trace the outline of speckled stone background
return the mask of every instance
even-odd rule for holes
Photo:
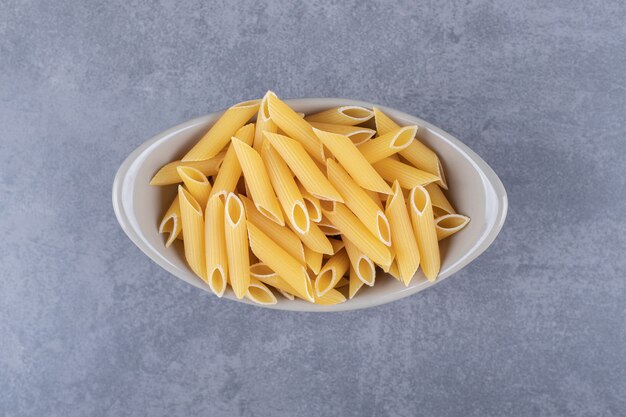
[[[2,0],[0,10],[0,416],[476,416],[625,416],[626,406],[626,5],[622,0],[512,1],[404,1],[240,2],[236,5],[189,0],[40,1]],[[336,96],[369,100],[423,117],[462,139],[493,167],[507,187],[510,203],[509,219],[495,244],[469,267],[427,292],[370,310],[328,315],[285,313],[220,301],[168,275],[145,257],[120,230],[111,207],[111,185],[118,166],[137,145],[171,125],[261,94],[271,87],[284,97]]]

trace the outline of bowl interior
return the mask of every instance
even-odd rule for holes
[[[338,311],[374,306],[395,300],[422,290],[446,278],[466,265],[486,249],[495,238],[503,223],[507,210],[506,194],[500,180],[486,163],[472,151],[452,136],[418,118],[382,106],[378,106],[400,125],[419,124],[418,138],[438,153],[442,162],[449,187],[447,195],[459,213],[468,215],[472,219],[465,229],[442,242],[442,267],[438,279],[433,283],[427,281],[420,270],[408,287],[381,272],[377,277],[375,287],[363,287],[355,298],[335,306],[318,306],[299,300],[289,301],[277,294],[278,303],[270,308],[306,311]],[[164,247],[164,236],[158,233],[158,226],[162,216],[176,194],[176,186],[157,187],[149,185],[150,179],[165,164],[181,158],[220,116],[223,112],[218,112],[186,122],[156,136],[136,149],[121,166],[116,177],[113,189],[113,202],[117,217],[124,230],[139,248],[162,267],[179,278],[199,288],[209,291],[209,287],[192,273],[185,261],[181,242],[177,241],[169,248]],[[286,101],[297,111],[309,113],[340,105],[359,105],[371,108],[372,104],[359,101],[343,99],[298,99]],[[234,294],[229,289],[224,297],[235,300]],[[237,301],[249,303],[246,299]]]

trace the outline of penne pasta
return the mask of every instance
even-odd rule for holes
[[[438,207],[433,206],[433,215],[434,219],[447,215],[448,213],[442,209]]]
[[[317,225],[322,232],[327,236],[339,236],[341,233],[330,221],[323,216],[322,215],[322,219],[317,223]]]
[[[334,288],[337,283],[348,270],[350,263],[348,256],[345,250],[342,249],[330,258],[322,268],[316,277],[314,287],[315,287],[316,297],[321,297],[327,293],[330,289]]]
[[[367,228],[376,237],[387,246],[391,246],[391,238],[388,220],[384,213],[366,191],[364,191],[340,165],[334,161],[329,159],[327,162],[327,174],[330,181],[342,196],[346,205]]]
[[[328,148],[341,164],[344,168],[360,186],[369,190],[390,194],[392,190],[376,170],[370,165],[354,144],[346,137],[342,135],[322,131],[317,129],[312,129],[326,148]]]
[[[335,289],[331,289],[325,293],[323,297],[315,297],[314,303],[320,305],[328,306],[333,305],[339,304],[345,302],[346,300],[345,296],[339,291]]]
[[[399,281],[403,281],[402,280],[399,269],[396,259],[395,258],[391,265],[388,272],[393,278]]]
[[[204,226],[203,213],[199,204],[188,191],[179,185],[178,188],[178,196],[180,204],[180,208],[183,232],[185,236],[184,247],[184,253],[187,261],[193,272],[206,282],[206,278]]]
[[[277,97],[275,93],[268,91],[266,95],[269,112],[271,118],[280,129],[288,136],[296,141],[314,158],[320,162],[324,162],[323,148],[321,144],[314,133],[310,124],[302,118],[287,105]]]
[[[250,246],[257,257],[281,277],[296,291],[298,295],[312,302],[314,301],[312,284],[304,266],[283,249],[253,224],[248,221],[248,231]]]
[[[250,283],[246,292],[245,297],[250,300],[258,304],[263,305],[274,305],[277,303],[277,299],[270,289],[265,286],[262,282],[255,278],[250,278]]]
[[[334,253],[331,243],[324,233],[317,224],[312,222],[310,225],[308,232],[303,234],[297,233],[296,234],[304,245],[315,251],[325,254],[330,254]]]
[[[205,253],[207,277],[207,282],[211,291],[219,297],[222,297],[226,289],[228,278],[228,258],[225,243],[225,209],[223,200],[220,196],[216,195],[209,199],[205,213]]]
[[[362,222],[343,204],[334,202],[322,202],[322,209],[325,216],[331,221],[333,225],[339,229],[344,237],[350,240],[365,254],[376,263],[387,268],[391,263],[391,254],[388,248],[364,226]]]
[[[178,195],[177,195],[166,212],[159,226],[159,234],[170,233],[165,243],[166,248],[172,244],[176,238],[180,236],[182,231],[182,226],[179,199]]]
[[[230,192],[234,192],[237,190],[237,186],[242,174],[242,170],[234,148],[231,144],[226,152],[222,165],[214,180],[211,196],[215,194],[227,194]],[[247,124],[238,130],[234,136],[250,146],[252,144],[254,137],[254,124]]]
[[[353,269],[357,277],[364,283],[369,286],[373,286],[375,282],[376,272],[375,266],[371,259],[361,251],[358,248],[353,242],[346,238],[344,238],[344,242],[351,266]]]
[[[381,211],[384,211],[383,201],[386,201],[388,195],[386,194],[380,194],[376,192],[368,190],[363,189],[374,203],[378,206]]]
[[[310,194],[302,185],[302,184],[298,182],[298,186],[305,203],[310,220],[314,222],[319,222],[322,218],[322,214],[319,199]]]
[[[198,203],[199,203],[203,212],[205,208],[211,191],[211,186],[206,176],[196,168],[181,166],[177,168],[180,177],[184,183],[185,187]]]
[[[417,186],[425,185],[437,181],[437,177],[434,175],[390,158],[386,158],[372,165],[378,173],[386,180],[392,182],[397,180],[402,188],[411,189]]]
[[[293,295],[298,293],[290,285],[275,272],[265,264],[261,262],[257,262],[250,266],[250,273],[252,277],[262,282],[275,288],[288,298],[293,299]]]
[[[425,186],[425,188],[429,194],[433,208],[438,208],[442,210],[447,214],[455,214],[456,212],[451,204],[439,186],[435,183],[432,183]]]
[[[313,272],[313,273],[317,275],[321,268],[323,260],[323,254],[314,250],[309,248],[308,246],[304,246],[304,252],[306,264]]]
[[[237,298],[242,299],[246,294],[250,279],[249,266],[248,241],[246,215],[242,201],[233,193],[229,193],[226,199],[225,208],[224,224],[225,236],[225,243],[228,261],[228,273],[230,284]]]
[[[337,201],[343,201],[340,195],[324,175],[310,156],[306,152],[304,148],[296,141],[285,136],[265,132],[265,136],[272,146],[286,163],[305,188],[315,197],[322,199]]]
[[[365,127],[336,124],[314,122],[310,122],[312,127],[328,132],[340,134],[348,137],[353,143],[356,146],[366,143],[375,135],[376,131]]]
[[[215,175],[218,171],[225,157],[226,152],[221,152],[210,159],[199,161],[189,161],[185,162],[181,161],[174,161],[163,166],[154,176],[151,180],[149,185],[160,186],[175,184],[182,182],[177,170],[178,167],[183,166],[195,168],[207,177]]]
[[[354,269],[351,264],[349,274],[349,287],[348,289],[349,299],[352,299],[364,284],[364,283],[360,278]]]
[[[268,99],[270,92],[267,92],[261,101],[257,116],[255,133],[254,134],[253,148],[259,152],[261,152],[264,139],[263,132],[265,131],[273,133],[277,133],[278,127],[271,118],[269,112]]]
[[[420,254],[415,235],[413,231],[411,220],[404,198],[402,190],[398,182],[395,181],[392,188],[395,193],[387,199],[386,214],[390,224],[391,230],[392,244],[395,255],[395,261],[402,281],[407,287],[419,267],[420,263]]]
[[[310,225],[310,220],[304,199],[293,176],[287,165],[273,148],[267,143],[263,146],[262,153],[262,157],[268,172],[273,187],[284,212],[286,213],[287,220],[296,231],[301,234],[308,232]]]
[[[412,223],[419,250],[421,266],[424,273],[429,281],[434,281],[439,273],[440,265],[440,256],[436,230],[432,212],[432,207],[429,195],[424,187],[418,186],[411,190],[409,201]]]
[[[344,242],[343,240],[335,239],[329,239],[329,240],[331,243],[333,250],[333,255],[340,251],[340,250],[344,248]]]
[[[182,159],[182,161],[199,161],[209,159],[218,154],[230,141],[232,136],[256,114],[260,105],[259,99],[240,103],[228,108],[209,130]]]
[[[434,219],[437,238],[439,241],[456,233],[465,227],[469,222],[469,217],[463,215],[457,214],[450,214]]]
[[[305,120],[309,122],[314,122],[334,124],[345,125],[356,125],[367,121],[373,117],[374,115],[373,111],[360,106],[342,106],[333,108],[310,115],[305,117]]]
[[[361,145],[358,149],[368,162],[372,164],[391,156],[407,148],[412,143],[418,126],[406,126],[394,130],[384,135],[380,136]]]
[[[285,225],[280,205],[276,196],[265,165],[261,157],[257,151],[237,138],[233,138],[232,143],[242,169],[247,188],[247,194],[251,196],[256,208],[264,215],[278,224]]]

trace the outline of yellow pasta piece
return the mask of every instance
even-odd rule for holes
[[[178,188],[178,196],[180,204],[180,208],[183,232],[185,236],[184,247],[184,251],[186,260],[193,272],[206,282],[204,224],[203,213],[199,204],[188,191],[179,185]]]
[[[259,109],[257,116],[256,127],[254,135],[254,139],[253,146],[255,150],[260,153],[261,152],[264,139],[263,132],[265,131],[273,133],[277,133],[278,129],[277,125],[273,121],[270,116],[268,102],[268,98],[270,93],[268,91],[265,95],[261,101]]]
[[[345,125],[356,125],[365,122],[373,117],[374,115],[373,111],[363,107],[349,105],[351,106],[345,106],[337,107],[306,116],[305,119],[309,122],[314,122],[334,124]]]
[[[304,265],[305,260],[305,256],[302,242],[297,234],[284,227],[282,227],[269,219],[258,211],[251,200],[241,194],[240,197],[245,208],[247,220],[252,223],[267,235],[283,249]]]
[[[226,199],[224,222],[226,250],[228,259],[228,270],[229,280],[235,294],[238,299],[242,299],[245,295],[250,281],[248,245],[248,235],[246,232],[246,217],[242,201],[233,193],[229,193]]]
[[[456,212],[451,204],[443,192],[440,188],[436,183],[432,183],[425,186],[425,190],[426,189],[430,196],[433,209],[436,207],[442,210],[448,214],[455,214]]]
[[[391,238],[388,220],[383,212],[369,194],[360,187],[344,169],[344,168],[334,161],[329,159],[327,162],[327,174],[330,181],[336,188],[342,196],[347,207],[356,215],[372,234],[387,246],[391,246]]]
[[[402,280],[399,269],[396,259],[395,258],[391,265],[388,272],[393,278],[399,281],[403,281]]]
[[[378,206],[381,211],[384,211],[383,201],[386,201],[388,195],[386,194],[380,194],[376,192],[369,190],[367,190],[363,189],[374,203]]]
[[[343,249],[331,257],[321,269],[315,280],[315,285],[316,297],[321,297],[331,289],[332,289],[348,270],[350,263],[348,256],[345,250]]]
[[[399,153],[405,158],[415,167],[423,171],[429,172],[437,177],[437,182],[442,188],[447,189],[446,181],[443,169],[440,161],[436,153],[415,138],[409,146]],[[383,135],[396,128],[401,127],[393,121],[378,108],[373,109],[375,115],[376,127],[379,135]]]
[[[369,286],[373,286],[375,282],[376,274],[375,266],[371,259],[361,251],[358,248],[353,242],[346,238],[344,239],[345,248],[348,255],[351,266],[354,270],[358,278],[364,283]]]
[[[391,254],[388,247],[386,246],[366,228],[360,220],[343,204],[334,202],[322,202],[322,209],[324,214],[332,223],[335,227],[339,229],[344,236],[350,240],[365,254],[372,260],[379,265],[388,267],[391,263]]]
[[[250,246],[257,257],[281,277],[301,296],[309,301],[313,302],[313,288],[305,267],[277,244],[252,223],[248,222],[248,231]]]
[[[205,248],[207,279],[208,284],[213,293],[220,297],[223,295],[226,289],[228,278],[228,257],[226,252],[225,233],[225,210],[224,203],[221,197],[217,195],[210,198],[207,204],[205,215]]]
[[[270,289],[265,286],[262,282],[255,278],[251,277],[249,285],[245,295],[246,298],[258,304],[263,305],[274,305],[277,303],[277,299]]]
[[[433,206],[433,215],[434,219],[447,215],[448,213],[444,210],[438,207]]]
[[[305,188],[315,197],[322,199],[337,201],[343,201],[340,195],[324,175],[313,160],[299,143],[292,139],[281,135],[265,132],[265,137],[286,163]]]
[[[330,221],[323,216],[322,215],[322,219],[317,223],[317,225],[322,232],[327,236],[339,236],[341,233]]]
[[[298,182],[298,186],[305,203],[310,220],[314,222],[319,222],[322,218],[322,214],[319,199],[310,194],[304,187],[301,183]]]
[[[321,268],[323,260],[323,254],[314,250],[309,248],[308,246],[304,246],[304,252],[306,264],[313,272],[313,273],[317,275]]]
[[[440,256],[436,230],[432,212],[432,207],[429,195],[425,188],[420,186],[417,186],[411,190],[409,198],[411,216],[413,227],[419,250],[422,270],[429,281],[434,281],[439,273],[440,267]]]
[[[335,289],[331,289],[325,293],[323,297],[315,297],[314,303],[320,305],[328,306],[333,305],[339,304],[345,302],[346,300],[345,296],[339,291]]]
[[[412,225],[409,213],[407,209],[402,190],[398,182],[395,181],[392,188],[395,193],[387,199],[386,214],[391,227],[392,244],[398,269],[403,282],[407,287],[419,267],[420,261],[420,255],[415,235],[413,231]]]
[[[165,243],[166,248],[170,246],[174,241],[180,235],[182,231],[182,226],[179,199],[178,195],[177,195],[168,209],[165,214],[159,226],[159,234],[170,233]]]
[[[177,169],[180,176],[186,188],[196,201],[200,204],[202,211],[206,208],[206,204],[208,200],[211,190],[211,186],[206,176],[196,169],[191,167],[180,166]]]
[[[331,243],[333,250],[333,254],[335,254],[345,247],[344,242],[345,241],[338,239],[329,239],[329,240]]]
[[[463,215],[457,214],[449,214],[438,218],[434,220],[438,240],[442,240],[451,235],[456,233],[465,227],[470,221],[469,217]]]
[[[414,187],[428,184],[437,181],[438,178],[434,175],[390,158],[387,158],[373,164],[373,166],[378,173],[386,180],[392,182],[397,179],[403,188],[410,189]]]
[[[225,157],[226,152],[221,152],[214,157],[210,159],[199,161],[189,161],[185,162],[181,161],[174,161],[163,166],[154,176],[150,182],[150,185],[157,186],[161,186],[174,184],[182,182],[177,170],[178,166],[185,166],[198,169],[204,176],[212,176],[217,173]]]
[[[294,295],[296,292],[287,282],[280,277],[266,265],[261,261],[250,266],[251,277],[255,278],[267,285],[271,286],[281,293],[286,298],[290,300],[294,300]]]
[[[261,157],[257,151],[237,138],[233,138],[232,143],[240,163],[249,193],[257,209],[264,215],[276,223],[284,226],[284,220],[281,209],[265,165]]]
[[[242,174],[242,170],[234,148],[231,144],[226,152],[222,165],[215,178],[211,194],[211,196],[217,194],[225,194],[237,191],[237,186]],[[238,130],[234,136],[248,145],[252,144],[254,137],[254,124],[247,124]]]
[[[348,291],[349,297],[351,300],[359,290],[364,284],[364,283],[359,277],[354,269],[351,264],[350,268],[349,277],[349,287]]]
[[[287,216],[287,220],[298,233],[304,233],[308,232],[310,225],[310,220],[304,199],[291,172],[286,164],[274,149],[266,142],[262,151],[262,157],[268,172],[273,187],[280,203]]]
[[[346,136],[314,129],[315,133],[324,145],[328,148],[354,180],[362,187],[370,190],[390,194],[391,190],[388,185],[374,168],[367,161],[354,144]]]
[[[314,122],[310,122],[311,126],[320,130],[333,133],[337,133],[346,136],[357,146],[366,143],[375,135],[376,131],[365,127],[334,124]]]
[[[332,244],[331,243],[324,233],[316,223],[311,222],[308,232],[303,234],[297,233],[296,234],[302,242],[306,246],[318,252],[325,254],[332,254],[333,252]]]
[[[296,141],[314,158],[320,162],[324,162],[323,148],[321,144],[314,133],[310,124],[303,119],[286,104],[277,97],[275,93],[270,91],[266,94],[270,117],[281,130],[288,136],[292,138]]]
[[[372,164],[395,154],[407,148],[412,142],[417,131],[417,126],[405,126],[378,137],[363,144],[358,148],[367,161]]]
[[[182,159],[182,161],[199,161],[211,158],[218,154],[229,142],[232,136],[256,114],[260,105],[260,100],[253,100],[236,104],[228,109],[223,114],[200,140]]]

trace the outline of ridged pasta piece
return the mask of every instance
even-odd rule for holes
[[[382,266],[388,267],[391,262],[391,254],[388,247],[386,246],[366,228],[363,224],[344,204],[333,202],[322,202],[322,209],[325,216],[331,221],[333,225],[339,229],[344,236],[350,240],[365,254],[376,263]]]
[[[358,278],[365,284],[369,286],[374,286],[376,275],[376,271],[374,263],[370,258],[361,251],[358,248],[353,242],[346,238],[344,238],[345,249],[348,255],[351,266],[354,270]]]
[[[346,106],[336,107],[313,114],[306,116],[305,119],[309,122],[314,122],[334,124],[345,125],[356,125],[370,120],[374,115],[372,110],[359,106],[348,105],[350,106]]]
[[[374,236],[387,246],[391,246],[391,238],[388,220],[384,213],[366,191],[361,188],[346,171],[343,167],[334,161],[329,159],[327,162],[327,174],[330,181],[342,196],[347,207],[352,211]]]
[[[159,226],[159,234],[170,233],[165,243],[165,247],[168,248],[181,233],[182,231],[182,225],[180,208],[179,199],[178,194],[173,201],[163,217],[161,222]]]
[[[228,280],[228,257],[226,252],[225,233],[225,206],[223,200],[218,194],[209,198],[205,213],[205,248],[207,279],[210,290],[219,297],[222,297],[226,289]]]
[[[257,152],[261,152],[264,139],[263,132],[265,131],[273,133],[277,133],[278,128],[274,121],[270,117],[268,102],[268,98],[270,93],[268,91],[265,95],[261,101],[257,116],[255,133],[254,134],[254,138],[253,147]]]
[[[414,187],[428,184],[437,181],[437,177],[434,175],[390,158],[386,158],[372,165],[378,173],[386,180],[392,182],[397,179],[402,188],[411,189]]]
[[[292,174],[287,165],[276,151],[269,143],[264,143],[262,151],[262,157],[268,172],[272,185],[284,212],[286,213],[287,220],[298,233],[304,233],[308,232],[310,225],[310,220],[307,208],[304,199]]]
[[[386,194],[382,194],[369,190],[367,190],[363,189],[374,203],[378,206],[380,210],[384,212],[384,207],[383,202],[386,201],[388,195]]]
[[[440,267],[440,255],[436,230],[432,212],[432,207],[429,195],[424,187],[418,186],[411,190],[409,201],[412,223],[418,246],[420,255],[421,267],[425,275],[429,281],[434,281],[439,273]]]
[[[250,280],[249,266],[248,241],[246,215],[242,201],[233,193],[229,193],[226,199],[224,222],[226,250],[228,259],[228,273],[230,284],[237,298],[241,299],[245,296]]]
[[[248,222],[248,231],[250,246],[257,257],[264,263],[281,277],[296,291],[298,295],[312,302],[314,301],[312,284],[311,283],[305,267],[271,239],[252,223]]]
[[[448,214],[453,214],[457,213],[443,192],[440,188],[436,183],[432,183],[425,186],[425,190],[426,189],[430,196],[433,209],[436,207],[444,211]]]
[[[206,160],[198,161],[190,161],[184,162],[179,160],[168,163],[159,170],[150,181],[150,185],[157,186],[161,186],[175,184],[182,182],[177,170],[178,166],[186,166],[198,169],[204,176],[212,176],[217,173],[225,157],[226,152],[221,152],[214,157]]]
[[[392,187],[394,194],[388,198],[386,208],[386,214],[390,224],[391,229],[392,245],[394,250],[396,263],[403,282],[407,287],[420,265],[420,255],[416,238],[413,230],[410,216],[405,202],[403,193],[399,183],[395,181]]]
[[[349,299],[352,299],[363,285],[364,285],[364,283],[360,278],[354,269],[351,264],[350,268],[349,277],[349,290],[348,288]]]
[[[440,240],[444,239],[456,233],[465,227],[469,222],[470,218],[466,216],[458,214],[450,214],[434,219],[436,229],[437,239]]]
[[[329,240],[331,243],[333,250],[333,254],[335,254],[345,247],[345,245],[343,240],[337,239],[329,239]]]
[[[376,131],[365,127],[336,124],[314,122],[310,122],[312,127],[328,132],[341,134],[348,137],[352,141],[355,146],[359,146],[367,142],[375,135]]]
[[[433,215],[434,219],[436,219],[443,216],[448,214],[446,211],[438,207],[433,206]]]
[[[440,161],[436,153],[422,143],[416,138],[408,147],[399,153],[405,158],[415,167],[423,171],[429,172],[438,178],[437,182],[442,188],[447,189],[445,175]],[[373,111],[375,115],[376,128],[379,135],[383,135],[396,128],[401,127],[383,113],[380,109],[374,107]]]
[[[367,161],[372,164],[391,156],[407,148],[413,141],[418,128],[417,126],[405,126],[378,137],[363,144],[358,148]]]
[[[295,233],[286,228],[279,225],[269,219],[257,210],[252,201],[246,197],[240,194],[240,198],[245,208],[247,220],[252,223],[267,235],[283,249],[304,265],[305,259],[303,246],[299,236]]]
[[[337,236],[341,235],[341,232],[327,219],[322,216],[322,218],[317,224],[317,225],[322,232],[327,236]]]
[[[343,167],[360,186],[369,190],[390,194],[391,190],[387,183],[381,177],[360,152],[356,146],[346,136],[314,129],[313,130],[320,140],[330,151],[337,159]]]
[[[277,304],[277,300],[275,296],[270,289],[265,286],[262,282],[255,278],[251,277],[249,285],[246,292],[245,297],[246,298],[258,304],[263,305],[273,305]]]
[[[250,265],[251,277],[255,278],[267,285],[268,285],[276,289],[281,295],[290,300],[294,300],[296,291],[280,277],[266,265],[261,262]]]
[[[328,306],[342,303],[346,301],[345,296],[341,292],[336,289],[331,289],[325,293],[323,297],[315,297],[314,303],[320,305]]]
[[[323,254],[314,250],[309,248],[308,246],[304,246],[304,252],[306,264],[313,272],[313,273],[317,275],[321,268],[323,260]]]
[[[256,114],[260,105],[260,100],[253,100],[236,104],[228,109],[223,114],[200,140],[182,159],[182,161],[199,161],[211,158],[218,154],[230,141],[232,136]]]
[[[212,188],[208,178],[200,171],[191,167],[181,166],[177,168],[179,175],[183,181],[185,187],[198,203],[200,204],[202,211],[204,211]]]
[[[242,174],[242,170],[234,148],[231,144],[227,150],[222,164],[215,178],[211,194],[211,196],[215,194],[225,194],[237,191],[237,186]],[[238,130],[234,136],[248,145],[251,145],[253,141],[255,131],[254,124],[247,124]]]
[[[205,248],[204,225],[203,213],[199,204],[188,191],[179,185],[178,188],[178,196],[180,204],[180,208],[183,232],[185,236],[184,247],[184,252],[186,260],[193,272],[206,282]]]
[[[340,195],[300,144],[294,140],[285,136],[265,132],[265,136],[272,146],[286,163],[305,188],[314,196],[321,199],[337,201],[343,201]]]
[[[402,280],[399,269],[396,259],[394,259],[389,269],[388,273],[395,279],[399,281],[403,281]]]
[[[237,138],[232,138],[232,144],[236,153],[243,172],[244,177],[249,193],[257,209],[264,215],[281,226],[285,224],[280,205],[276,196],[266,167],[259,153],[251,147],[247,145]]]
[[[320,202],[318,198],[310,194],[299,181],[298,186],[305,203],[310,220],[314,222],[319,222],[322,218],[322,214],[320,206]]]
[[[350,263],[346,250],[342,249],[331,257],[322,267],[315,280],[315,285],[316,297],[321,297],[331,289],[332,289],[348,270]]]
[[[314,158],[320,162],[324,162],[323,148],[313,131],[311,125],[302,118],[287,105],[277,97],[275,93],[268,91],[266,95],[270,117],[281,130],[288,136],[296,141]]]
[[[301,234],[296,232],[296,234],[303,244],[311,249],[324,254],[332,254],[333,252],[332,244],[331,243],[324,233],[316,223],[311,222],[309,229],[307,233]]]

